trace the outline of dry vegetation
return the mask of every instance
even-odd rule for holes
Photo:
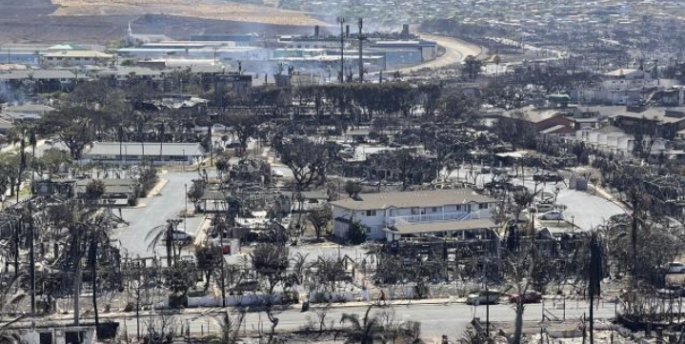
[[[218,4],[209,0],[113,0],[109,1],[95,0],[55,0],[51,2],[59,8],[51,15],[58,16],[86,16],[109,15],[138,15],[142,13],[160,14],[209,19],[259,23],[277,25],[314,25],[322,23],[302,13],[261,6],[227,3]]]

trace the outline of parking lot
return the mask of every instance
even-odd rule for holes
[[[537,195],[541,196],[544,193],[548,195],[554,195],[556,187],[559,190],[556,198],[557,204],[567,206],[563,213],[565,220],[574,224],[576,230],[589,230],[597,226],[602,224],[612,216],[625,213],[618,205],[592,193],[592,191],[578,191],[573,189],[569,189],[567,183],[563,182],[538,183],[537,190],[543,190]],[[474,171],[472,176],[468,170],[458,170],[450,173],[450,178],[459,178],[464,181],[467,176],[469,181],[476,180],[476,185],[481,187],[486,183],[494,180],[494,175],[490,173],[479,174]],[[536,187],[533,178],[533,173],[526,171],[525,180],[518,178],[513,178],[509,181],[515,185],[524,185],[529,191],[533,192]],[[540,225],[550,227],[556,227],[558,221],[545,221]],[[540,200],[539,196],[536,201]]]

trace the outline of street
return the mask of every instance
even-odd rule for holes
[[[116,229],[112,236],[113,240],[119,240],[123,249],[123,255],[127,254],[131,257],[151,257],[154,253],[148,249],[150,241],[145,238],[154,227],[166,225],[166,219],[176,219],[185,206],[185,183],[190,187],[192,180],[198,178],[197,172],[168,172],[159,175],[160,179],[167,179],[167,184],[162,188],[159,196],[139,199],[140,208],[122,208],[122,216],[124,220],[130,222],[128,226]],[[178,225],[178,230],[184,230],[194,236],[202,222],[203,215],[201,214],[186,219]],[[158,256],[166,256],[164,246],[158,245],[155,250]],[[193,205],[190,201],[187,209],[192,209]]]
[[[412,304],[408,300],[406,304],[383,308],[379,308],[374,312],[388,312],[396,322],[403,322],[408,320],[421,322],[422,337],[438,337],[445,334],[452,338],[460,338],[470,322],[475,317],[479,317],[484,323],[486,319],[486,305],[476,307],[459,303],[425,304]],[[215,318],[208,314],[221,312],[218,307],[202,314],[200,310],[192,314],[188,312],[174,316],[177,325],[190,326],[191,333],[198,333],[210,331],[215,332],[219,330],[219,326]],[[275,315],[279,318],[278,331],[293,331],[301,328],[311,321],[317,322],[318,318],[314,307],[309,311],[301,313],[299,305]],[[347,313],[363,315],[368,306],[360,305],[351,306],[342,304],[334,304],[326,313],[326,324],[334,323],[337,327],[342,314]],[[515,313],[511,305],[503,304],[489,306],[490,322],[514,322]],[[583,301],[570,301],[566,301],[565,319],[579,319],[588,312],[588,304]],[[264,327],[268,329],[268,321],[264,313],[248,311],[244,325],[247,332],[256,332],[260,320],[264,323]],[[595,319],[602,320],[613,318],[615,313],[615,303],[600,303],[595,310]],[[543,304],[530,304],[525,307],[524,321],[539,322],[542,318],[542,310]],[[564,312],[559,302],[555,308],[551,301],[547,300],[544,305],[546,315],[552,315],[561,321],[564,317]],[[129,336],[136,334],[136,318],[131,314],[126,316],[125,323]],[[146,312],[141,317],[141,333],[145,333],[146,324],[155,317]],[[118,321],[123,321],[122,317],[113,317]],[[122,322],[120,329],[125,326]]]

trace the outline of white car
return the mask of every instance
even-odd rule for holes
[[[500,294],[496,291],[488,291],[486,294],[485,290],[477,293],[469,294],[467,297],[466,304],[471,305],[475,305],[475,306],[487,304],[495,304],[499,302]]]
[[[685,273],[685,264],[684,264],[680,262],[671,262],[664,265],[667,270],[667,273],[671,274],[680,273]]]
[[[539,220],[563,220],[564,218],[563,214],[561,211],[553,210],[540,215],[538,217]]]
[[[220,124],[214,124],[212,127],[212,132],[225,132],[227,128],[224,125]]]

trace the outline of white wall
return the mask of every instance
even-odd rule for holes
[[[238,295],[226,296],[226,306],[245,306],[263,304],[268,300],[269,296],[265,294],[247,294],[239,296]],[[188,307],[203,307],[222,306],[221,297],[203,296],[205,297],[188,297]],[[273,303],[279,303],[283,296],[279,293],[273,293],[271,301]]]
[[[368,216],[366,211],[353,211],[332,205],[333,219],[342,218],[354,221],[358,221],[368,228],[367,235],[370,239],[380,239],[393,240],[392,235],[382,230],[387,226],[389,217],[406,216],[431,215],[439,215],[443,213],[468,212],[473,214],[472,219],[487,219],[492,217],[492,213],[496,206],[494,203],[489,203],[488,208],[479,209],[479,203],[471,203],[469,204],[461,204],[447,205],[440,207],[393,208],[382,210],[376,210],[374,215]],[[339,237],[346,238],[349,225],[346,222],[338,221],[334,221],[334,234]],[[431,221],[426,218],[426,222]]]
[[[88,344],[93,343],[94,335],[94,327],[77,327],[61,327],[53,329],[49,329],[47,328],[35,330],[34,329],[28,330],[20,331],[20,336],[23,342],[27,344],[40,344],[40,333],[51,332],[52,334],[53,344],[64,344],[66,341],[65,332],[78,331],[84,331],[86,336],[82,339],[84,344]]]
[[[385,225],[385,215],[386,211],[377,209],[374,216],[367,216],[367,211],[354,211],[346,209],[333,205],[332,206],[334,220],[339,217],[353,221],[359,221],[360,223],[368,228],[367,233],[367,237],[374,239],[382,239],[385,235],[382,230]],[[340,221],[335,221],[334,228],[334,232],[336,236],[343,237],[347,236],[347,224]]]

